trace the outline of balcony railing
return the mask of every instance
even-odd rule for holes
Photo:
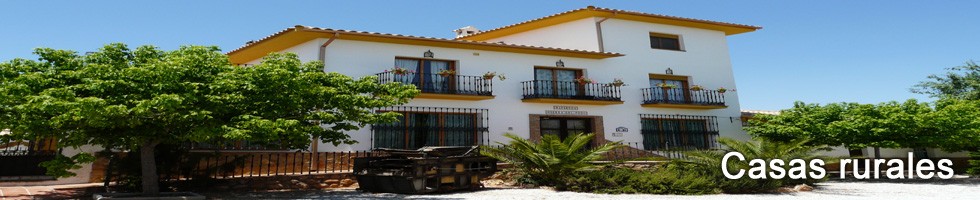
[[[576,82],[566,81],[535,80],[522,82],[523,94],[524,99],[548,98],[561,99],[591,100],[604,101],[621,101],[621,94],[620,86],[616,86],[608,83],[598,83],[580,84]]]
[[[686,88],[672,88],[655,87],[651,88],[642,88],[643,104],[681,104],[692,105],[715,106],[725,106],[725,98],[724,93],[713,90],[693,90]]]
[[[414,85],[424,93],[446,94],[467,95],[492,96],[492,79],[486,79],[482,76],[449,75],[445,76],[439,74],[425,73],[409,73],[397,74],[393,72],[384,72],[376,74],[380,83],[386,83],[397,82]]]

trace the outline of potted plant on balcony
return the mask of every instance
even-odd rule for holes
[[[392,72],[393,74],[400,75],[404,75],[409,73],[413,73],[412,71],[405,68],[397,67],[397,66],[389,70],[385,70],[385,72]]]
[[[437,74],[444,77],[448,77],[456,74],[456,71],[452,70],[443,69],[445,70],[440,70],[440,71],[435,74]]]
[[[595,82],[592,79],[582,76],[581,77],[574,79],[574,83],[575,82],[581,85],[589,84]]]
[[[661,83],[659,83],[655,86],[660,87],[664,89],[672,89],[677,88],[677,86],[673,84]]]
[[[496,72],[486,72],[483,76],[484,79],[486,80],[490,80],[497,76]]]
[[[700,91],[704,89],[702,86],[698,85],[693,85],[689,88],[693,91]]]
[[[625,84],[625,83],[622,79],[618,78],[615,78],[610,84],[610,85],[618,87],[624,86]]]
[[[720,87],[720,88],[716,90],[720,93],[724,93],[729,89],[723,88],[725,87]]]

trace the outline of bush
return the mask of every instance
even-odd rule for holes
[[[608,143],[592,148],[585,148],[593,139],[594,134],[573,134],[562,140],[556,135],[545,135],[538,144],[511,134],[505,134],[505,136],[512,139],[511,143],[497,148],[489,147],[483,147],[482,154],[513,165],[521,175],[518,183],[537,185],[554,186],[560,183],[561,179],[567,175],[580,171],[592,169],[598,167],[591,162],[602,158],[603,154],[622,145],[617,142]]]
[[[722,191],[718,188],[711,176],[705,176],[700,173],[693,173],[685,170],[682,165],[673,164],[654,170],[612,169],[578,172],[568,178],[555,189],[579,192],[620,194],[631,194],[635,193],[652,194],[671,194],[684,195],[707,194],[715,194]]]
[[[745,157],[746,161],[738,161],[730,158],[728,165],[730,171],[736,171],[740,169],[749,170],[748,161],[754,159],[772,160],[779,159],[786,161],[797,159],[808,160],[822,158],[816,155],[817,150],[825,149],[823,146],[807,146],[807,139],[799,139],[788,142],[777,142],[764,139],[758,142],[746,141],[739,141],[727,138],[720,138],[719,142],[728,148],[724,150],[713,150],[688,152],[687,157],[676,162],[687,163],[694,171],[698,171],[714,180],[724,193],[758,193],[771,192],[783,186],[791,186],[801,184],[811,184],[823,181],[827,179],[790,179],[785,177],[781,179],[754,179],[744,176],[739,179],[729,179],[724,176],[720,168],[724,154],[733,151],[742,153]],[[783,165],[784,170],[788,171],[790,165]]]
[[[976,151],[978,152],[970,152],[969,168],[967,168],[967,173],[971,175],[980,175],[980,151]]]

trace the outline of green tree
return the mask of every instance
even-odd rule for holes
[[[923,124],[923,119],[934,110],[928,105],[911,99],[903,103],[891,102],[876,104],[842,103],[834,103],[825,105],[809,104],[798,102],[792,108],[784,110],[778,115],[761,115],[756,119],[749,122],[753,125],[745,128],[751,135],[771,140],[785,142],[800,139],[810,139],[810,144],[835,146],[842,145],[851,149],[855,148],[876,147],[876,157],[880,156],[878,148],[894,148],[907,147],[911,148],[930,147],[937,147],[935,140],[934,128]]]
[[[914,86],[911,90],[913,93],[927,94],[933,97],[942,98],[951,98],[971,100],[980,100],[980,66],[972,61],[968,61],[965,65],[948,68],[949,71],[945,74],[940,75],[936,74],[928,76],[929,81],[924,81]]]
[[[592,161],[597,161],[607,152],[622,146],[619,142],[606,143],[594,148],[586,149],[587,145],[593,140],[595,134],[572,134],[563,140],[555,135],[544,135],[540,142],[536,143],[512,134],[504,134],[512,140],[509,144],[498,147],[487,147],[483,148],[482,154],[513,165],[537,184],[553,186],[560,183],[561,178],[574,172],[593,169],[597,167]]]
[[[82,55],[67,50],[37,49],[38,61],[15,59],[0,64],[0,127],[9,127],[14,134],[5,137],[28,138],[56,138],[63,147],[90,145],[141,152],[142,191],[147,194],[159,194],[154,152],[156,145],[223,140],[246,140],[258,142],[276,142],[291,148],[306,148],[313,138],[332,143],[354,143],[342,131],[358,129],[368,124],[396,121],[397,113],[377,113],[370,109],[405,103],[419,93],[414,87],[397,84],[377,84],[375,77],[355,79],[339,74],[323,72],[321,62],[302,63],[293,54],[271,54],[262,63],[253,67],[234,67],[216,47],[185,46],[173,51],[163,51],[151,46],[142,46],[132,51],[124,44],[110,44],[93,53]],[[68,176],[64,169],[77,166],[79,162],[90,161],[92,156],[83,154],[72,158],[60,158],[45,164],[55,175]]]

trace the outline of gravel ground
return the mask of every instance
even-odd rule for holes
[[[407,195],[363,193],[352,190],[273,192],[249,193],[241,193],[221,195],[207,195],[219,199],[525,199],[529,200],[546,199],[703,199],[734,200],[743,199],[747,200],[766,199],[811,199],[830,200],[853,199],[886,199],[890,200],[919,199],[980,199],[980,181],[946,181],[944,182],[830,182],[818,184],[817,190],[809,192],[770,194],[738,195],[725,194],[717,195],[691,196],[669,195],[617,195],[563,192],[557,192],[545,189],[489,189],[473,192],[465,192],[449,194],[427,195]]]

